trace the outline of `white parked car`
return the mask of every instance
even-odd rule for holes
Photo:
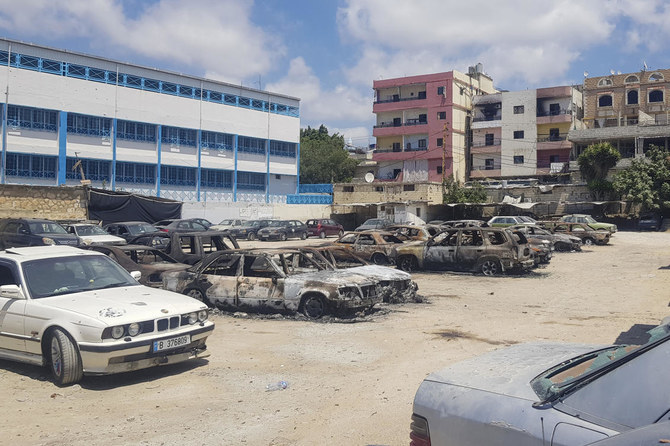
[[[62,246],[15,248],[0,252],[0,358],[50,367],[56,385],[66,385],[78,382],[84,374],[96,375],[110,374],[168,364],[209,356],[205,343],[215,326],[209,319],[206,305],[192,298],[167,291],[145,287],[137,282],[139,272],[128,273],[113,260],[101,253]]]
[[[125,239],[110,234],[99,226],[98,225],[82,223],[75,224],[64,225],[68,233],[74,234],[81,238],[84,244],[89,245],[97,245],[101,244],[114,245],[124,245],[127,243]]]

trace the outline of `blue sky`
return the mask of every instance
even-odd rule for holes
[[[666,0],[410,0],[0,0],[0,36],[225,81],[301,98],[301,126],[324,124],[362,146],[372,142],[372,81],[378,79],[455,70],[467,72],[468,66],[481,62],[498,89],[514,90],[582,83],[585,70],[591,76],[607,75],[610,71],[638,72],[645,61],[649,68],[670,68],[670,3]]]

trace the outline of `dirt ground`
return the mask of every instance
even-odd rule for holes
[[[107,377],[85,377],[80,385],[60,389],[50,382],[46,369],[0,360],[0,445],[89,445],[93,444],[184,445],[244,444],[262,445],[407,445],[414,393],[422,380],[432,371],[468,357],[516,343],[539,340],[605,344],[620,341],[647,325],[654,325],[670,313],[670,233],[617,232],[610,245],[592,247],[580,253],[558,253],[547,267],[525,276],[487,277],[464,274],[414,274],[420,291],[430,302],[387,306],[360,322],[314,322],[285,318],[267,319],[214,315],[217,326],[208,343],[212,356],[206,360]],[[266,392],[266,384],[284,380],[290,385],[286,390]],[[276,242],[255,242],[260,246],[277,246]]]

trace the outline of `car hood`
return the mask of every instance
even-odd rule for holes
[[[555,365],[577,356],[602,347],[593,345],[575,344],[543,343],[538,342],[518,345],[497,350],[456,364],[429,375],[425,380],[446,384],[455,385],[528,400],[537,401],[538,397],[530,386],[530,381],[539,374]]]
[[[293,283],[303,282],[307,284],[315,284],[320,283],[340,286],[361,285],[368,285],[376,282],[375,280],[362,274],[353,273],[345,269],[341,270],[328,270],[290,275],[285,280],[286,283],[295,282]]]
[[[43,233],[35,233],[36,236],[50,238],[56,242],[60,244],[66,244],[75,245],[79,243],[79,237],[73,234],[65,234]]]
[[[182,314],[207,308],[204,304],[190,297],[159,289],[154,289],[139,285],[67,294],[38,299],[41,304],[92,318],[97,320],[107,325],[116,325]]]
[[[89,236],[82,236],[81,238],[84,243],[93,244],[127,244],[126,240],[120,237],[115,236],[111,235],[93,235]]]
[[[406,272],[392,268],[379,265],[367,265],[343,269],[347,271],[380,280],[407,280],[411,279],[411,275]]]

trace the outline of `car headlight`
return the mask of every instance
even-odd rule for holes
[[[43,244],[46,245],[54,245],[57,243],[51,238],[47,237],[43,237],[42,240]]]
[[[113,326],[111,330],[111,336],[115,339],[119,339],[124,336],[125,331],[123,326]]]
[[[140,329],[140,325],[137,323],[131,323],[128,327],[128,334],[133,337],[139,334],[141,330]]]
[[[206,310],[200,310],[198,313],[198,321],[203,322],[208,319],[208,311]]]

